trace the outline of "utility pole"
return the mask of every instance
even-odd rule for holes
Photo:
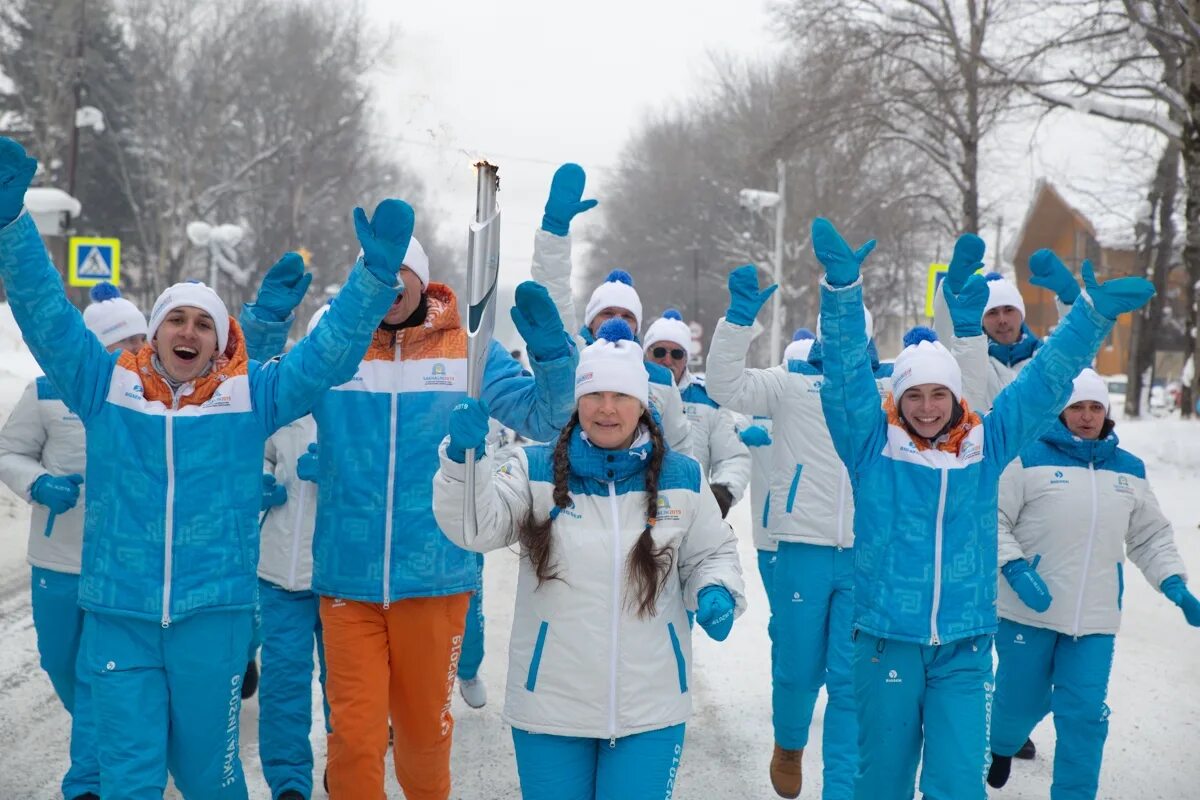
[[[776,205],[774,253],[773,262],[774,282],[780,286],[772,295],[772,317],[770,335],[770,343],[771,365],[779,364],[782,360],[783,340],[783,294],[784,284],[783,277],[784,225],[786,214],[786,163],[781,159],[777,159],[777,192],[779,199]]]
[[[79,26],[76,44],[73,87],[73,104],[69,120],[70,140],[67,167],[67,193],[75,196],[79,142],[79,128],[77,120],[82,101],[86,31],[86,0],[79,0]]]

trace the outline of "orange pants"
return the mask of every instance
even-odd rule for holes
[[[380,604],[321,597],[320,610],[327,667],[327,692],[333,732],[329,735],[327,764],[331,800],[384,800],[384,764],[388,741],[389,712],[394,734],[393,754],[397,779],[408,800],[448,800],[450,793],[450,761],[453,721],[450,709],[470,592],[447,596],[404,599],[392,602],[387,610]]]

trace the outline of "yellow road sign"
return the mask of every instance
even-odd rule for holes
[[[931,319],[934,315],[934,302],[935,294],[948,271],[948,265],[935,263],[930,265],[927,275],[927,282],[925,306],[925,315]]]
[[[120,240],[116,238],[88,237],[71,237],[69,241],[69,266],[68,279],[69,285],[79,287],[90,287],[102,282],[108,282],[119,286]]]

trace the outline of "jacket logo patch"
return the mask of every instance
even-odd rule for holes
[[[144,399],[144,393],[143,386],[138,383],[125,392],[125,397],[136,400],[140,400]]]
[[[1023,634],[1017,633],[1014,638],[1014,643],[1020,645],[1025,645],[1025,640]]]
[[[231,406],[231,398],[226,394],[218,391],[207,401],[200,405],[201,408],[222,408]]]
[[[1125,494],[1132,494],[1133,490],[1129,483],[1128,478],[1124,475],[1119,475],[1116,483],[1114,486],[1115,491]]]
[[[888,676],[885,682],[889,684],[902,684],[902,678],[900,678],[897,671],[893,669],[889,671]]]
[[[1065,478],[1063,471],[1056,471],[1054,474],[1054,478],[1050,482],[1051,485],[1060,484],[1068,484],[1071,482]]]
[[[683,510],[672,508],[667,497],[659,496],[657,500],[657,521],[677,521],[681,519]]]
[[[962,444],[960,451],[960,460],[968,460],[978,458],[982,456],[982,448],[978,443],[971,441],[967,441]]]
[[[424,376],[423,381],[425,386],[452,386],[455,382],[454,376],[448,375],[444,363],[438,362],[433,365],[430,375]]]

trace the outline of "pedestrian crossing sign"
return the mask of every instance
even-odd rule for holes
[[[936,292],[939,288],[948,271],[948,264],[930,264],[927,276],[927,282],[925,304],[925,315],[930,318],[934,317],[934,303]]]
[[[120,240],[116,238],[84,237],[71,237],[69,241],[69,264],[68,281],[71,286],[89,287],[105,281],[119,286]]]

